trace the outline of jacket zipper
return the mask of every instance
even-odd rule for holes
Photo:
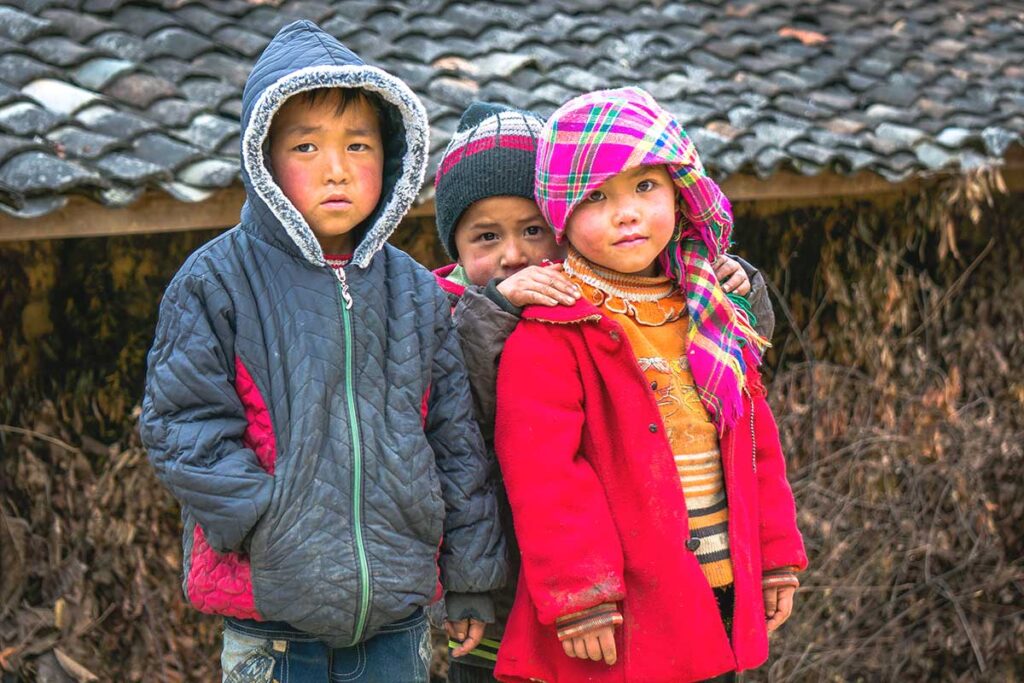
[[[360,600],[352,646],[361,640],[364,631],[370,600],[369,568],[365,550],[361,526],[362,488],[362,462],[361,443],[352,385],[353,368],[352,349],[352,328],[348,308],[344,303],[340,307],[343,325],[345,346],[345,392],[353,450],[353,523],[356,552],[359,565]],[[348,299],[339,281],[338,288],[344,302]]]

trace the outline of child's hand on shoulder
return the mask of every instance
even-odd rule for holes
[[[769,633],[779,628],[791,615],[793,608],[796,586],[788,585],[784,586],[764,586],[765,609],[767,620],[766,626]]]
[[[565,639],[562,643],[565,654],[570,657],[599,661],[603,660],[609,666],[615,664],[617,657],[616,646],[614,636],[614,626],[608,625],[587,632],[581,635]]]
[[[562,270],[562,264],[555,264],[547,267],[530,266],[510,276],[497,285],[497,290],[514,306],[521,307],[532,304],[550,306],[564,305],[572,306],[581,295],[579,288],[571,282]]]
[[[726,293],[734,292],[745,297],[751,290],[751,284],[747,273],[737,261],[723,254],[712,264],[715,274]]]

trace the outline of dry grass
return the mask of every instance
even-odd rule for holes
[[[907,200],[881,216],[854,206],[835,209],[816,219],[798,213],[761,220],[751,216],[743,239],[782,290],[777,347],[768,361],[777,371],[770,387],[812,564],[793,619],[774,640],[770,663],[746,679],[775,681],[866,680],[1010,681],[1024,678],[1020,647],[1024,639],[1024,380],[1024,304],[1022,198],[999,200],[987,207],[984,176],[973,180],[983,188],[944,185],[926,202]],[[986,204],[982,215],[967,198]]]

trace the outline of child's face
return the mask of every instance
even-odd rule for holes
[[[352,231],[374,211],[380,197],[382,185],[383,148],[378,117],[369,103],[361,98],[354,100],[339,115],[336,102],[329,98],[310,103],[292,98],[283,105],[272,121],[270,151],[271,165],[274,175],[284,194],[304,217],[327,254],[351,253],[354,247]]]
[[[476,201],[467,208],[456,225],[454,239],[459,257],[458,262],[466,271],[468,279],[475,285],[484,286],[494,277],[506,278],[528,266],[539,265],[545,260],[556,260],[564,258],[564,249],[556,243],[552,230],[548,227],[535,203],[523,197],[509,196],[495,196]]]
[[[657,257],[669,242],[675,227],[677,191],[664,165],[638,167],[620,173],[608,180],[583,200],[573,211],[566,223],[566,238],[588,260],[606,268],[622,273],[651,276],[658,273]]]

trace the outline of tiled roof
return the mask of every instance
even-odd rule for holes
[[[464,107],[473,99],[502,101],[547,114],[572,95],[594,88],[639,83],[682,119],[711,171],[720,179],[741,172],[767,177],[782,166],[806,175],[870,170],[893,182],[933,170],[970,168],[999,158],[1024,136],[1024,3],[959,0],[761,0],[741,1],[475,0],[297,1],[237,0],[130,2],[119,0],[0,0],[0,211],[30,218],[63,206],[70,194],[84,194],[112,207],[132,204],[147,188],[160,188],[183,201],[198,201],[238,181],[240,94],[252,62],[279,27],[299,18],[313,19],[363,57],[405,79],[425,102],[432,126],[430,175]]]

